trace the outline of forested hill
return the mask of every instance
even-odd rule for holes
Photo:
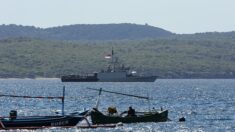
[[[32,78],[37,77],[59,77],[63,75],[85,73],[91,73],[105,68],[109,60],[108,60],[103,57],[111,52],[111,47],[113,47],[116,56],[118,56],[120,61],[136,70],[140,74],[157,75],[161,78],[235,78],[235,35],[230,34],[233,36],[227,36],[219,35],[218,37],[211,35],[202,39],[198,39],[200,35],[176,35],[171,38],[144,40],[128,40],[122,41],[118,40],[114,41],[62,41],[40,40],[25,38],[19,38],[0,40],[0,78],[21,78],[28,77]]]
[[[0,26],[0,78],[49,77],[59,77],[63,75],[85,73],[90,73],[104,69],[107,65],[108,60],[103,59],[105,55],[109,54],[112,47],[115,49],[115,53],[124,64],[133,68],[141,74],[153,75],[157,75],[161,78],[235,78],[235,32],[225,32],[223,33],[217,32],[190,34],[175,34],[162,29],[146,25],[124,24],[105,24],[101,25],[74,25],[57,27],[44,29],[27,26],[7,25]]]
[[[15,38],[22,37],[33,38],[51,40],[118,40],[149,39],[149,38],[153,39],[163,37],[168,37],[174,34],[170,32],[163,29],[147,25],[127,24],[84,24],[70,25],[57,27],[47,28],[37,28],[33,26],[21,26],[12,24],[10,25],[0,25],[0,39]]]

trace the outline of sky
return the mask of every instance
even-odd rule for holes
[[[161,28],[176,33],[183,34],[205,32],[213,32],[215,31],[220,32],[235,31],[235,0],[0,0],[0,24],[12,24],[34,26],[43,28],[74,24],[98,24],[121,23],[125,23],[146,24]]]

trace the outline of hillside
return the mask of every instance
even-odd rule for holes
[[[153,39],[163,37],[168,37],[174,34],[170,32],[163,29],[147,25],[127,24],[93,24],[87,25],[83,24],[71,25],[57,27],[47,28],[38,28],[31,26],[22,26],[16,25],[10,24],[12,25],[0,25],[0,39],[14,38],[23,37],[34,38],[38,39],[51,40],[122,40],[143,39],[147,39],[151,38]]]
[[[216,33],[188,35],[176,35],[172,37],[158,39],[134,40],[100,41],[57,41],[22,38],[8,39],[0,40],[0,78],[15,77],[33,77],[60,77],[61,75],[70,74],[86,73],[95,71],[99,71],[106,66],[108,60],[103,59],[105,55],[111,52],[111,47],[114,47],[115,52],[122,62],[138,71],[142,74],[158,75],[161,78],[235,78],[235,36],[232,31],[229,36],[220,33]]]

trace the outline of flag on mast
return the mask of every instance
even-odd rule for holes
[[[104,57],[107,59],[111,59],[112,58],[114,54],[113,47],[112,48],[111,54],[108,54]]]
[[[113,46],[112,48],[112,57],[114,55]]]
[[[104,57],[107,59],[111,59],[112,57],[113,56],[109,54]]]

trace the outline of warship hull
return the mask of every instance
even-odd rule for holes
[[[155,76],[134,76],[122,78],[106,77],[99,78],[97,77],[96,79],[92,78],[93,79],[89,78],[83,78],[81,79],[80,77],[76,76],[62,76],[61,79],[62,82],[153,82],[158,78]]]
[[[130,77],[124,78],[120,79],[122,78],[118,79],[102,79],[97,82],[154,82],[155,81],[157,77],[153,76],[149,76],[151,77]]]

